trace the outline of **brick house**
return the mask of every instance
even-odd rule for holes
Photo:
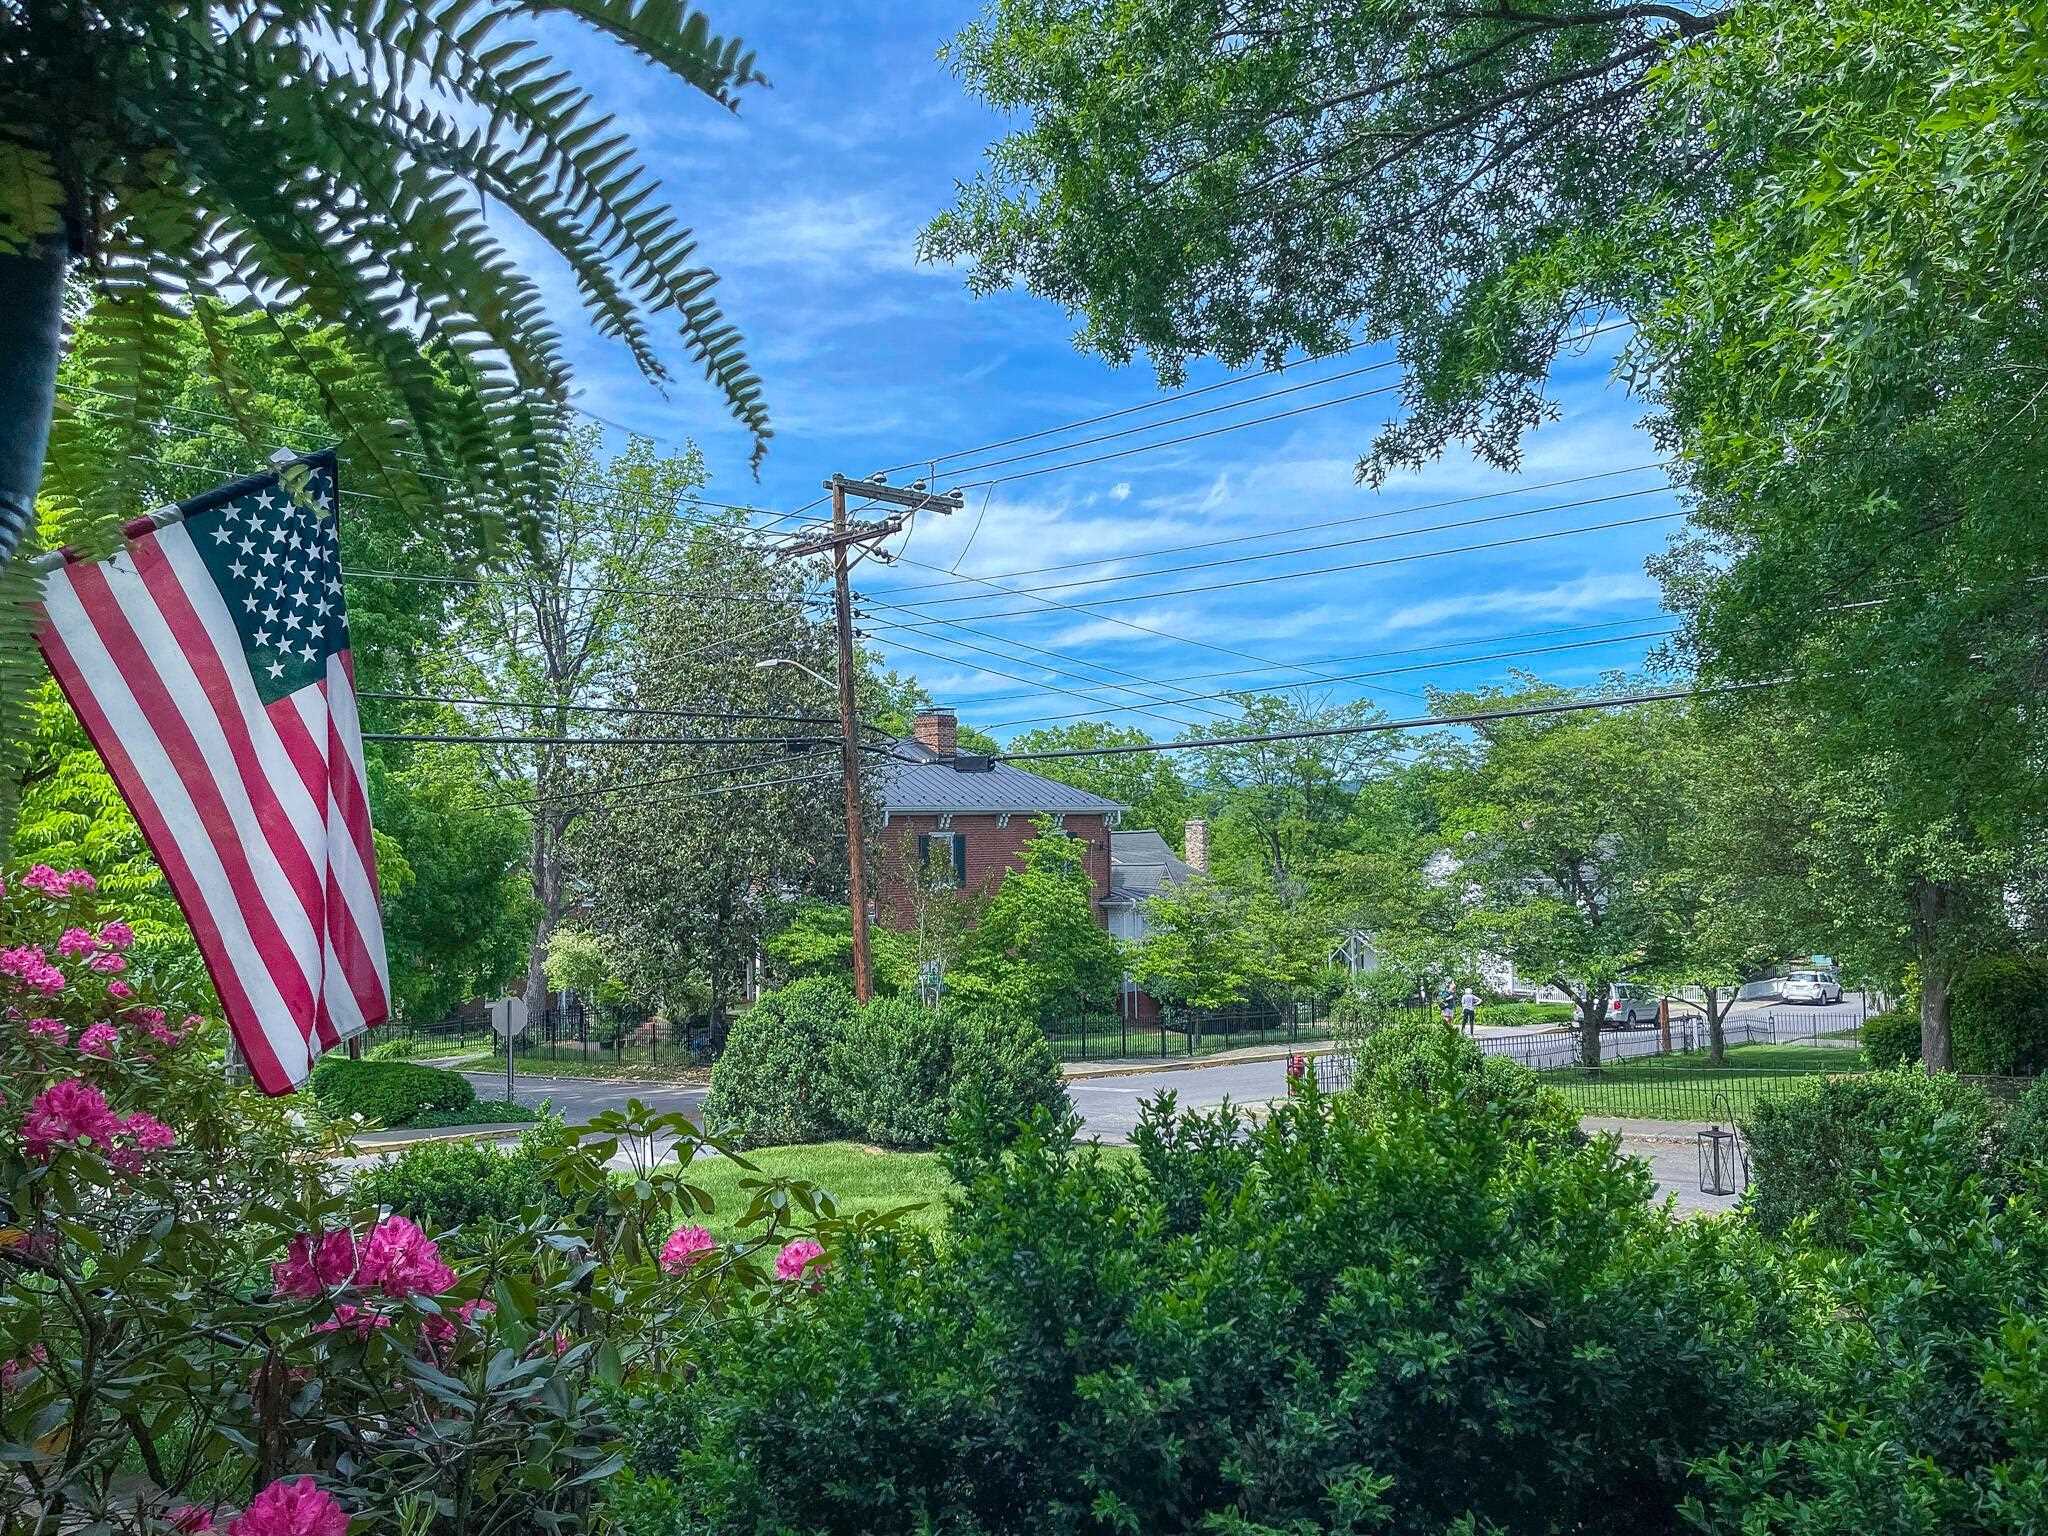
[[[1046,814],[1085,846],[1083,863],[1091,883],[1096,920],[1106,922],[1104,904],[1111,890],[1111,830],[1124,808],[1116,802],[1003,763],[957,753],[957,719],[951,711],[930,708],[917,714],[912,737],[899,743],[897,755],[877,770],[883,817],[873,899],[877,921],[894,928],[909,928],[912,916],[905,857],[950,859],[956,887],[970,891],[992,891],[1009,870],[1022,868],[1024,847],[1035,834],[1035,818]]]
[[[931,708],[916,715],[912,738],[898,743],[897,756],[878,770],[883,826],[873,902],[877,922],[903,930],[913,925],[907,873],[935,854],[952,865],[954,886],[977,893],[992,892],[1009,870],[1020,868],[1038,816],[1050,815],[1069,836],[1082,841],[1095,919],[1119,941],[1136,941],[1146,934],[1145,901],[1160,890],[1207,868],[1205,823],[1188,822],[1185,861],[1155,831],[1116,829],[1123,805],[1017,767],[957,752],[957,719],[951,711]],[[1156,1022],[1159,1005],[1126,977],[1120,1007],[1134,1022]]]

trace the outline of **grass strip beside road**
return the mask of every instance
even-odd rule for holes
[[[1628,1059],[1608,1064],[1593,1074],[1575,1066],[1544,1070],[1543,1082],[1559,1090],[1578,1113],[1625,1118],[1726,1122],[1743,1114],[1759,1099],[1820,1075],[1861,1072],[1860,1054],[1833,1047],[1802,1045],[1751,1045],[1730,1048],[1725,1067],[1710,1066],[1704,1053]]]
[[[629,1053],[618,1059],[607,1053],[586,1057],[568,1056],[553,1058],[543,1055],[520,1057],[515,1067],[519,1078],[569,1077],[587,1079],[611,1079],[682,1084],[701,1084],[708,1081],[710,1068],[681,1061],[653,1063],[642,1053],[638,1056]],[[501,1053],[462,1056],[447,1063],[449,1069],[460,1072],[505,1074],[505,1058]]]

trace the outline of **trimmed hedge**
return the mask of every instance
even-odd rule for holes
[[[1921,1024],[1917,1008],[1910,1011],[1901,1008],[1867,1017],[1862,1026],[1863,1053],[1869,1065],[1880,1070],[1919,1062],[1921,1058]]]
[[[810,978],[765,995],[734,1022],[712,1074],[704,1111],[707,1131],[742,1148],[824,1141],[840,1135],[842,1128],[830,1102],[831,1055],[858,1008],[850,987],[837,978]]]
[[[1578,1015],[1575,1006],[1569,1003],[1556,1003],[1509,1001],[1505,1002],[1482,1002],[1475,1014],[1477,1024],[1502,1027],[1543,1028],[1572,1023]]]
[[[1751,1158],[1751,1184],[1746,1209],[1765,1234],[1779,1235],[1803,1217],[1814,1217],[1813,1242],[1824,1247],[1847,1248],[1869,1191],[1882,1172],[1882,1151],[1902,1145],[1936,1146],[1958,1180],[1970,1172],[1990,1172],[1995,1164],[1994,1108],[1982,1091],[1951,1076],[1930,1077],[1911,1066],[1856,1076],[1820,1077],[1761,1098],[1740,1123]]]
[[[329,1114],[344,1118],[356,1115],[389,1127],[409,1126],[424,1112],[462,1110],[476,1102],[475,1090],[466,1079],[454,1072],[403,1061],[350,1060],[331,1056],[320,1059],[311,1074],[310,1087],[316,1099]]]
[[[1063,1109],[1066,1096],[1056,1056],[1039,1026],[978,1008],[932,1012],[906,998],[881,998],[861,1008],[837,979],[809,979],[764,997],[736,1024],[714,1071],[704,1114],[710,1133],[747,1148],[851,1137],[890,1147],[924,1148],[945,1142],[951,1117],[971,1100],[979,1103],[998,1126],[1011,1127],[1040,1108]]]
[[[559,1121],[526,1132],[510,1151],[476,1142],[422,1143],[407,1149],[391,1161],[370,1165],[357,1173],[352,1192],[360,1202],[385,1207],[414,1221],[432,1235],[486,1221],[516,1222],[526,1210],[539,1210],[558,1220],[575,1216],[578,1204],[563,1196],[546,1172],[558,1153]]]
[[[1950,991],[1950,1018],[1956,1066],[1960,1072],[2002,1076],[2036,1076],[2048,1071],[2048,962],[2025,956],[2000,954],[1979,956],[1963,966]]]

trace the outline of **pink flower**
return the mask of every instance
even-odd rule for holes
[[[96,941],[93,934],[84,928],[74,927],[65,930],[58,941],[57,952],[62,958],[74,958],[92,954],[96,948]]]
[[[571,1334],[566,1330],[557,1330],[553,1336],[552,1345],[554,1354],[558,1358],[567,1353],[573,1346],[573,1340]]]
[[[23,1358],[0,1362],[0,1391],[12,1391],[20,1376],[46,1363],[48,1358],[47,1348],[39,1343],[29,1349]]]
[[[456,1308],[457,1316],[464,1325],[473,1325],[478,1317],[488,1315],[495,1311],[495,1304],[491,1300],[479,1297],[463,1303]]]
[[[348,1517],[331,1495],[320,1489],[309,1476],[290,1482],[279,1480],[268,1485],[227,1528],[227,1536],[346,1536]]]
[[[214,1530],[214,1522],[211,1512],[199,1506],[185,1505],[171,1510],[166,1517],[171,1530],[181,1536],[204,1536]]]
[[[22,1124],[21,1132],[29,1157],[47,1163],[58,1144],[76,1144],[88,1139],[102,1149],[109,1147],[120,1126],[100,1089],[77,1079],[65,1079],[51,1084],[37,1096]]]
[[[69,1028],[62,1020],[44,1017],[30,1020],[26,1026],[26,1032],[33,1037],[49,1041],[58,1046],[66,1045],[69,1040]]]
[[[107,988],[109,996],[118,999],[125,999],[133,995],[133,989],[127,984],[117,979],[108,983]]]
[[[153,1007],[140,1007],[133,1010],[133,1015],[138,1021],[146,1025],[164,1023],[166,1016],[164,1009]]]
[[[177,1136],[172,1128],[146,1112],[139,1111],[129,1115],[122,1124],[122,1128],[134,1141],[139,1150],[148,1153],[167,1150],[177,1144]]]
[[[457,1331],[455,1323],[445,1316],[435,1316],[429,1315],[421,1319],[420,1331],[421,1337],[430,1344],[436,1346],[446,1345],[455,1339]]]
[[[378,1222],[365,1241],[355,1283],[367,1289],[381,1289],[385,1294],[400,1298],[419,1293],[440,1295],[454,1283],[455,1274],[440,1258],[437,1245],[407,1218],[391,1215]]]
[[[119,1032],[111,1023],[99,1022],[91,1025],[79,1036],[77,1047],[80,1052],[103,1058],[111,1057],[119,1040]]]
[[[286,1259],[272,1264],[273,1285],[279,1294],[304,1299],[318,1296],[328,1289],[346,1283],[355,1266],[355,1246],[352,1233],[345,1228],[322,1231],[317,1241],[309,1234],[296,1235],[288,1245]]]
[[[358,1339],[367,1339],[375,1329],[388,1329],[393,1326],[392,1319],[388,1314],[344,1302],[336,1305],[332,1319],[313,1326],[310,1331],[316,1334],[352,1330]]]
[[[787,1282],[801,1280],[809,1266],[823,1257],[823,1248],[818,1242],[807,1238],[799,1238],[788,1243],[780,1250],[775,1261],[775,1272],[778,1279]]]
[[[675,1230],[666,1241],[659,1257],[660,1267],[669,1274],[680,1274],[688,1269],[716,1247],[716,1241],[708,1230],[701,1226],[684,1226]]]
[[[132,927],[124,922],[116,921],[103,924],[99,932],[99,941],[117,950],[126,950],[133,944],[135,937]]]
[[[125,969],[127,963],[124,957],[116,953],[104,952],[95,954],[88,963],[91,969],[106,974],[118,973]]]
[[[48,962],[41,948],[33,946],[22,946],[0,952],[0,975],[16,978],[25,986],[51,994],[61,991],[66,983],[63,973]]]

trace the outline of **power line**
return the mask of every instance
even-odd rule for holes
[[[829,716],[773,712],[690,709],[626,705],[599,705],[553,701],[522,700],[498,697],[471,697],[428,695],[380,690],[360,690],[356,697],[402,702],[518,709],[537,712],[558,710],[581,713],[593,713],[736,721],[756,720],[811,724],[836,724]]]
[[[530,807],[579,800],[626,791],[705,782],[706,775],[692,774],[610,785],[546,796],[536,796],[478,804],[465,808],[472,812],[507,808]],[[825,783],[832,775],[814,773],[743,783],[721,785],[698,793],[726,793],[800,783]],[[764,762],[733,766],[725,772],[737,772],[767,766]]]
[[[1360,523],[1478,503],[1668,467],[1655,461],[1641,465],[1523,485],[1498,491],[1268,529],[1237,535],[1112,554],[1042,566],[968,576],[955,573],[952,580],[878,589],[882,596],[897,597],[918,592],[944,590],[973,581],[1000,580],[1151,558]],[[1540,510],[1554,510],[1588,503],[1562,502]]]
[[[1398,365],[1398,360],[1388,360],[1291,385],[1244,399],[1232,401],[1091,437],[1068,441],[998,459],[956,467],[945,472],[949,480],[1029,459],[1111,441],[1245,407],[1367,374],[1381,372]],[[1317,404],[1331,406],[1387,392],[1383,389],[1373,389]]]
[[[879,474],[893,473],[920,465],[964,457],[1120,418],[1275,375],[1315,362],[1346,355],[1361,344],[1354,342],[1335,351],[1316,357],[1305,357],[1252,372],[1238,374],[1206,385],[1171,392],[1147,401],[1027,433],[885,467]]]
[[[364,732],[363,741],[421,744],[453,744],[506,746],[586,746],[685,747],[782,746],[794,752],[817,746],[837,746],[836,739],[819,737],[729,737],[531,736],[490,734],[410,733]]]
[[[1344,655],[1309,658],[1302,667],[1330,667],[1389,656],[1433,653],[1462,646],[1500,644],[1523,639],[1534,639],[1655,622],[1667,616],[1661,613],[1651,613],[1620,619],[1469,638],[1408,647],[1397,647]],[[1295,664],[1275,662],[1252,667],[1179,674],[1158,681],[1173,684],[1249,675],[1261,671],[1285,671]],[[1007,692],[955,698],[954,707],[1006,702],[1033,697],[1034,693]],[[1447,658],[1442,664],[1453,667],[1465,658]],[[1274,684],[1273,688],[1296,687],[1306,684]]]
[[[1607,646],[1638,640],[1666,637],[1680,632],[1673,628],[1480,655],[1406,664],[1401,666],[1324,677],[1322,681],[1330,683],[1355,682],[1389,675],[1428,670]],[[984,728],[991,731],[1016,726],[1084,718],[1108,711],[1082,711],[1069,713],[995,722]],[[1225,699],[1247,695],[1290,691],[1308,686],[1302,683],[1286,683],[1221,691],[1204,696],[1213,699]]]
[[[1103,576],[1080,578],[1028,589],[1009,588],[1005,590],[1038,594],[1121,583],[1153,577],[1228,567],[1357,546],[1532,517],[1559,510],[1571,510],[1663,493],[1670,489],[1666,484],[1621,492],[1443,522],[1285,548]],[[899,606],[912,611],[986,600],[978,593],[923,599]]]
[[[697,589],[574,583],[543,583],[553,590],[588,592],[601,595],[748,602],[816,603],[823,600],[822,594],[808,593],[789,594],[717,592]],[[466,577],[393,571],[379,568],[345,566],[341,573],[344,579],[390,580],[420,584],[483,587],[516,577]]]
[[[1791,679],[1780,678],[1585,700],[1487,710],[1455,715],[1417,717],[1349,726],[1307,728],[1293,731],[1249,734],[1198,740],[993,753],[992,760],[1018,762],[1203,749],[1371,734],[1431,727],[1475,724],[1498,720],[1628,706],[1661,701],[1689,699],[1786,685]]]
[[[1509,538],[1370,560],[1143,593],[1090,598],[1087,603],[1092,607],[1145,602],[1167,597],[1205,593],[1290,580],[1305,579],[1526,544],[1588,533],[1672,520],[1685,516],[1684,512],[1670,512]],[[968,617],[983,621],[1029,614],[1035,610],[1017,609],[975,614]],[[927,619],[892,627],[899,629],[926,629],[945,620]],[[1008,589],[1018,596],[1034,596],[1030,591]],[[903,605],[910,611],[919,611],[920,605]]]

